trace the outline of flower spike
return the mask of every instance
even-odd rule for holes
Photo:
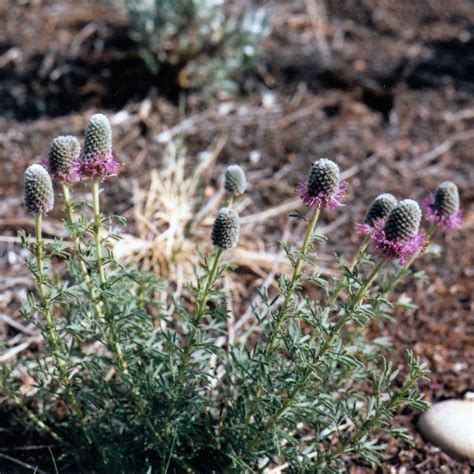
[[[75,169],[80,176],[94,179],[99,177],[102,181],[117,174],[120,169],[120,164],[114,160],[112,152],[112,132],[110,123],[106,116],[102,114],[95,114],[89,120],[85,135],[83,156],[75,162]]]
[[[459,192],[457,186],[452,182],[446,181],[439,184],[434,195],[427,198],[423,201],[423,205],[427,220],[433,222],[439,227],[447,230],[452,229],[456,229],[460,227],[462,222],[462,211],[458,208],[460,207]]]
[[[45,168],[39,164],[33,164],[26,169],[24,176],[24,203],[26,210],[30,213],[35,215],[48,213],[53,209],[54,203],[54,193],[51,179]]]
[[[330,160],[323,158],[314,162],[311,169],[306,183],[300,183],[297,189],[298,194],[305,204],[309,207],[327,208],[332,209],[341,205],[341,200],[345,193],[346,184],[340,181],[340,173],[338,165]]]
[[[231,165],[226,169],[225,176],[225,182],[224,187],[231,197],[239,196],[245,192],[246,186],[246,177],[244,172],[240,166],[236,165]]]
[[[91,160],[102,153],[111,152],[112,148],[112,132],[110,123],[107,117],[102,114],[95,114],[90,117],[85,134],[84,143],[84,160]]]
[[[426,245],[426,240],[424,234],[419,229],[421,218],[421,210],[417,202],[407,199],[402,201],[390,212],[384,225],[382,220],[376,221],[375,228],[371,235],[373,241],[376,249],[379,256],[386,259],[398,259],[400,265],[404,265],[412,256],[423,250]]]
[[[372,226],[377,219],[381,219],[385,220],[393,209],[397,206],[398,201],[392,194],[388,193],[383,193],[376,197],[372,203],[363,222]]]
[[[212,230],[211,238],[213,245],[222,250],[229,249],[237,245],[239,239],[240,231],[239,216],[237,212],[233,209],[227,207],[219,210],[214,223]]]
[[[78,159],[80,155],[81,148],[79,140],[73,136],[57,136],[52,142],[46,164],[52,179],[66,184],[78,178],[74,168],[74,161]]]
[[[391,193],[383,193],[376,197],[373,201],[365,217],[363,222],[356,223],[355,227],[357,232],[369,235],[375,230],[378,221],[380,221],[380,225],[382,225],[389,214],[397,205],[397,200]]]

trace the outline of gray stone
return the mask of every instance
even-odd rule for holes
[[[424,437],[452,457],[459,460],[467,460],[474,461],[474,400],[469,396],[464,400],[448,400],[434,404],[429,410],[422,415],[419,421],[419,427]]]

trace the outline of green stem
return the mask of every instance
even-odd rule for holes
[[[405,265],[401,267],[395,275],[391,283],[387,289],[384,293],[384,296],[388,295],[394,290],[396,286],[404,277],[407,274],[415,260],[424,253],[416,253],[411,257]],[[436,224],[432,223],[429,228],[426,234],[427,241],[430,241],[436,229]]]
[[[100,306],[94,286],[89,274],[86,263],[83,258],[79,236],[74,232],[74,247],[79,260],[80,269],[87,287],[94,311],[99,321],[104,321],[104,316]],[[66,218],[69,225],[74,224],[74,217],[72,201],[70,195],[70,190],[68,185],[63,183],[62,186],[63,195],[66,213]]]
[[[362,242],[356,254],[348,267],[348,272],[352,272],[355,267],[361,260],[370,241],[370,237],[366,236]],[[340,278],[338,285],[335,290],[331,298],[327,304],[327,308],[332,308],[338,297],[343,288],[344,288],[345,278]]]
[[[106,280],[104,268],[103,259],[102,249],[100,236],[101,218],[100,210],[99,191],[100,193],[99,184],[99,180],[95,179],[93,182],[93,202],[94,224],[94,237],[96,250],[97,264],[97,268],[99,276],[100,283],[103,289],[105,288],[106,284]]]
[[[85,418],[74,395],[71,382],[68,376],[65,364],[61,354],[61,350],[56,327],[55,326],[52,319],[52,312],[45,286],[44,264],[43,261],[44,257],[42,235],[42,215],[38,213],[35,217],[35,224],[36,242],[35,249],[37,264],[38,286],[38,291],[42,308],[44,313],[45,320],[53,357],[57,369],[60,375],[60,379],[65,388],[66,397],[71,407],[72,411],[81,421]]]
[[[177,383],[178,388],[183,383],[186,370],[196,342],[196,336],[198,325],[205,314],[209,293],[215,282],[219,266],[219,262],[222,254],[222,249],[217,249],[214,254],[211,268],[206,280],[206,284],[197,304],[197,307],[195,316],[192,320],[192,329],[186,341],[183,352],[183,358],[178,372]]]
[[[174,393],[170,401],[167,413],[165,433],[169,435],[171,430],[170,423],[170,418],[174,410],[175,404],[183,390],[183,385],[185,378],[187,368],[194,348],[196,343],[196,337],[198,325],[205,314],[209,293],[216,280],[218,271],[220,258],[222,254],[223,250],[216,248],[210,270],[207,276],[205,285],[203,290],[198,296],[197,306],[195,315],[192,319],[192,328],[189,335],[186,340],[183,350],[183,356],[178,369],[177,380]]]
[[[294,265],[292,277],[285,293],[285,297],[276,318],[276,323],[269,340],[265,348],[265,356],[266,358],[273,353],[277,342],[277,338],[281,330],[283,324],[287,317],[289,304],[292,296],[298,283],[301,279],[301,270],[303,262],[312,241],[314,230],[320,214],[320,208],[316,207],[307,228],[303,244],[297,259]],[[259,382],[256,391],[256,395],[252,402],[246,417],[246,422],[249,424],[257,409],[258,403],[263,391],[262,382]]]
[[[399,269],[388,286],[383,292],[380,299],[376,303],[373,312],[377,314],[381,304],[380,301],[384,299],[394,291],[399,282],[403,279],[410,269],[415,260],[422,254],[414,254],[408,261],[406,264]],[[436,224],[432,223],[426,234],[428,242],[430,241],[436,229]]]
[[[139,389],[133,383],[130,372],[117,335],[115,324],[108,299],[104,294],[103,299],[106,311],[107,318],[103,316],[100,321],[105,330],[105,336],[110,350],[118,365],[119,374],[127,389],[131,395],[136,408],[145,423],[156,443],[160,443],[162,439],[149,417],[143,404],[141,395]],[[101,289],[104,290],[107,285],[100,235],[101,219],[99,193],[99,179],[93,180],[93,203],[94,225],[94,239],[96,252],[97,268]]]
[[[297,285],[301,279],[301,270],[303,262],[312,241],[312,238],[314,231],[320,212],[320,208],[315,208],[307,229],[305,237],[301,250],[295,263],[291,280],[289,285],[285,293],[285,297],[276,319],[276,323],[265,350],[266,356],[271,355],[275,348],[278,336],[281,330],[283,324],[286,320],[288,313],[288,307]]]

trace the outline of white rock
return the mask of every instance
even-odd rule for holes
[[[455,459],[464,460],[468,459],[474,462],[474,400],[467,397],[465,400],[448,400],[434,404],[429,410],[422,415],[419,421],[419,428],[426,439],[436,445],[449,455]]]

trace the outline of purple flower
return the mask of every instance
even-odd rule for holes
[[[365,222],[356,222],[355,227],[356,233],[360,234],[364,234],[372,237],[372,236],[377,229],[383,227],[384,221],[383,219],[377,219],[371,224],[369,224]]]
[[[424,250],[427,244],[427,242],[423,232],[419,230],[421,218],[421,211],[418,204],[412,200],[408,199],[402,201],[390,212],[385,223],[382,219],[378,219],[373,225],[371,230],[363,228],[366,232],[370,236],[378,256],[387,259],[397,259],[401,265],[405,265],[410,258]]]
[[[297,193],[304,203],[306,205],[309,207],[318,207],[324,209],[326,208],[333,209],[341,205],[342,205],[342,199],[346,193],[346,182],[340,182],[336,190],[333,194],[328,194],[323,191],[314,196],[311,196],[308,191],[308,187],[306,183],[300,183],[297,188]]]
[[[120,170],[121,166],[114,158],[112,151],[112,131],[110,123],[107,117],[102,114],[95,114],[90,117],[85,133],[84,146],[84,151],[81,157],[75,161],[73,167],[76,173],[82,178],[87,178],[94,179],[98,178],[102,181],[112,176],[117,175]]]
[[[74,173],[81,178],[88,178],[92,179],[99,178],[103,181],[108,178],[117,175],[121,168],[121,164],[115,160],[111,151],[107,150],[98,154],[91,158],[87,159],[83,156],[73,162],[73,167]]]
[[[440,184],[437,188],[434,195],[428,197],[422,202],[425,214],[427,220],[435,223],[439,228],[441,228],[448,230],[453,229],[457,229],[461,226],[462,220],[462,212],[459,208],[459,194],[457,186],[451,182],[447,181]]]
[[[53,181],[61,182],[67,184],[80,178],[74,168],[73,163],[80,155],[80,144],[78,139],[73,136],[60,136],[53,139],[49,152],[48,157],[43,160],[42,164],[48,171]]]
[[[397,200],[391,193],[384,193],[377,196],[372,202],[368,210],[363,222],[356,223],[355,228],[357,233],[371,236],[376,229],[382,227],[386,219],[390,213],[398,204]]]
[[[422,231],[418,231],[410,240],[406,241],[401,239],[391,240],[387,239],[383,229],[379,229],[374,231],[371,235],[372,240],[377,251],[379,257],[391,260],[394,259],[398,259],[400,265],[404,266],[411,257],[423,251],[426,247],[427,242],[424,234]]]
[[[314,162],[313,164],[306,183],[300,183],[297,188],[297,192],[299,196],[308,207],[328,208],[332,209],[340,205],[346,190],[346,183],[340,181],[340,175],[338,166],[333,161],[323,158]]]

